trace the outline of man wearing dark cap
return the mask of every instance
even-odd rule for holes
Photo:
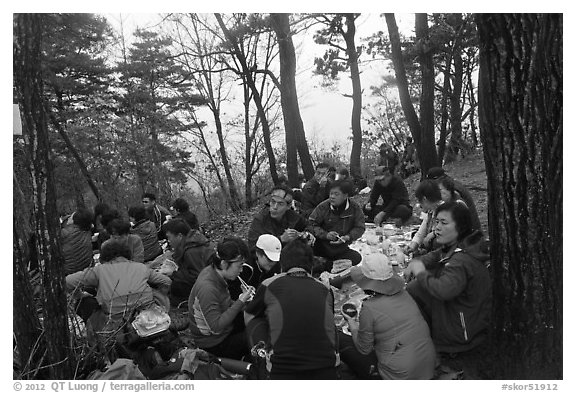
[[[262,282],[253,299],[247,306],[244,315],[249,342],[252,347],[262,341],[267,352],[266,367],[271,379],[337,379],[336,368],[340,362],[337,347],[337,333],[334,321],[334,299],[331,290],[321,282],[310,275],[313,264],[313,249],[300,239],[289,243],[282,250],[280,256],[281,273]]]
[[[464,202],[470,210],[471,216],[473,219],[473,228],[481,230],[481,225],[478,216],[477,210],[475,206],[473,198],[470,192],[463,184],[459,182],[447,175],[444,169],[440,167],[433,167],[428,170],[426,178],[437,182],[443,178],[447,178],[451,179],[454,184],[454,189],[457,194],[456,196]]]
[[[409,200],[407,189],[402,179],[398,176],[392,174],[388,167],[380,166],[375,169],[375,180],[373,188],[371,192],[369,201],[364,207],[363,211],[367,217],[367,221],[373,221],[376,225],[380,225],[385,221],[391,219],[396,219],[405,222],[412,216],[412,207]],[[382,205],[377,205],[379,198],[382,198]]]

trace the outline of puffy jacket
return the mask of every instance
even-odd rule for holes
[[[80,271],[90,266],[93,261],[93,256],[91,238],[91,232],[82,230],[75,224],[71,224],[64,226],[61,230],[61,249],[64,260],[64,272],[66,275]]]
[[[474,348],[484,340],[490,320],[491,304],[491,280],[486,263],[489,258],[485,241],[479,231],[475,231],[466,238],[446,250],[440,249],[433,251],[419,258],[425,265],[428,270],[418,273],[416,283],[422,287],[430,296],[441,301],[439,306],[435,307],[431,311],[432,336],[437,350],[441,352],[461,352]]]
[[[226,280],[218,274],[213,266],[209,265],[203,269],[192,289],[188,301],[189,314],[191,321],[190,328],[196,345],[201,348],[210,348],[219,344],[230,334],[233,329],[233,322],[236,317],[244,308],[244,303],[239,300],[234,301],[231,299]]]
[[[137,222],[131,230],[130,232],[135,235],[139,236],[142,242],[144,251],[144,261],[148,261],[152,260],[162,253],[162,249],[158,241],[157,231],[154,223],[146,219]]]
[[[350,238],[350,243],[361,237],[365,230],[365,220],[363,212],[359,205],[350,199],[347,199],[346,206],[343,210],[337,210],[331,207],[329,199],[319,204],[309,217],[309,224],[311,227],[311,231],[318,239],[325,239],[328,232],[333,231],[337,232],[340,236],[348,235]]]
[[[178,270],[173,273],[172,277],[172,295],[177,298],[188,298],[190,291],[202,269],[207,266],[211,255],[215,253],[213,246],[207,238],[197,230],[191,230],[174,251],[173,256],[175,262],[178,266]]]

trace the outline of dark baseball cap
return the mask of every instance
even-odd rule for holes
[[[440,178],[446,175],[446,174],[443,168],[439,167],[433,167],[429,169],[427,173],[427,179],[435,180]]]

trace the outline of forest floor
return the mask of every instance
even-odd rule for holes
[[[483,231],[487,236],[488,232],[487,207],[487,181],[485,165],[482,151],[478,150],[450,164],[443,166],[448,175],[464,184],[470,191],[474,199]],[[230,235],[236,236],[246,239],[253,216],[262,208],[263,203],[250,209],[235,213],[227,214],[202,225],[206,234],[212,241],[216,242],[225,236]],[[452,368],[443,366],[440,374],[436,379],[490,379],[485,373],[475,369],[463,375]],[[414,194],[416,188],[420,180],[420,172],[404,179],[413,206],[417,203]],[[354,196],[354,200],[363,206],[368,200],[368,194]],[[180,337],[186,341],[191,340],[191,334],[188,328],[179,332]],[[183,318],[187,313],[186,306],[170,312]],[[355,379],[344,366],[341,373],[343,379]],[[485,364],[490,359],[484,358],[482,359],[473,359],[472,364]]]

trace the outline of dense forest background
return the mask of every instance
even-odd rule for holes
[[[75,356],[67,326],[63,274],[59,264],[57,217],[82,206],[92,208],[99,200],[123,210],[139,201],[143,192],[155,192],[160,204],[169,206],[176,197],[185,197],[203,222],[257,205],[280,176],[285,174],[291,187],[299,186],[299,174],[310,179],[317,163],[325,161],[337,167],[347,166],[358,185],[369,180],[383,141],[401,154],[410,136],[414,142],[421,173],[434,166],[449,164],[480,148],[484,155],[488,180],[489,229],[494,279],[494,348],[508,348],[495,365],[495,378],[562,378],[562,14],[415,14],[413,35],[400,32],[394,13],[380,15],[381,25],[368,39],[357,38],[358,14],[164,14],[155,26],[129,33],[111,26],[104,16],[93,14],[14,14],[14,103],[20,107],[24,135],[13,137],[13,202],[23,208],[14,213],[14,326],[16,349],[28,362],[23,378],[45,374],[54,379],[71,378]],[[349,79],[350,125],[349,149],[308,140],[300,112],[296,74],[300,66],[295,43],[310,39],[323,50],[310,65],[326,90]],[[43,323],[36,316],[26,267],[33,257],[40,262],[43,287]],[[379,84],[363,85],[363,71],[381,69]]]

